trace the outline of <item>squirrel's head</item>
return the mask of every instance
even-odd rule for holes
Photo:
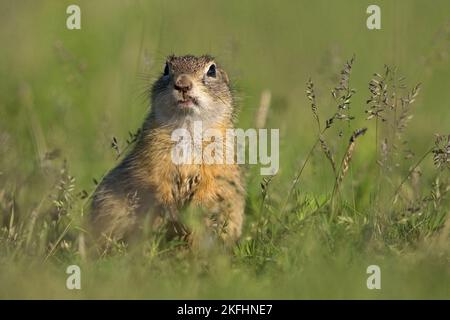
[[[176,122],[190,116],[194,120],[200,120],[208,122],[219,122],[222,120],[231,118],[233,111],[233,100],[229,84],[229,80],[227,74],[216,63],[212,57],[207,55],[198,57],[190,55],[182,56],[172,56],[168,57],[163,69],[163,73],[155,83],[152,89],[152,111],[157,121],[161,123]]]

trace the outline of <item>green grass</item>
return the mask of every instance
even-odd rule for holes
[[[448,163],[440,168],[433,163],[434,133],[449,134],[450,69],[449,65],[450,33],[448,15],[449,1],[434,1],[431,7],[427,1],[378,1],[382,11],[382,31],[369,31],[365,26],[367,2],[361,1],[260,1],[248,4],[241,1],[194,1],[77,1],[82,11],[82,30],[70,31],[65,28],[65,9],[72,1],[2,1],[0,5],[0,210],[0,298],[361,298],[365,299],[450,298],[450,180]],[[121,149],[125,148],[128,135],[139,127],[149,107],[145,92],[162,69],[166,54],[213,54],[224,65],[235,85],[240,105],[239,128],[253,127],[261,93],[267,89],[273,94],[266,127],[280,129],[280,169],[277,175],[264,182],[258,167],[249,167],[245,229],[240,243],[229,252],[214,247],[210,252],[188,250],[176,243],[162,241],[158,235],[149,235],[130,248],[117,243],[113,253],[98,260],[82,261],[79,243],[83,218],[88,212],[88,202],[82,195],[93,191],[95,184],[118,161],[110,143],[115,136]],[[339,171],[351,136],[355,129],[366,127],[368,133],[357,138],[348,169],[338,186],[333,170],[318,141],[317,127],[306,92],[308,78],[313,81],[321,129],[338,110],[330,92],[338,84],[341,68],[355,54],[349,86],[356,89],[350,104],[351,121],[335,121],[323,136]],[[401,115],[386,109],[386,122],[378,121],[378,138],[375,119],[366,120],[370,92],[368,86],[375,72],[383,74],[385,64],[397,68],[399,74],[406,76],[404,91],[389,83],[388,90],[406,96],[419,81],[422,87],[409,112],[414,116],[401,134],[395,130]],[[82,269],[82,291],[66,290],[66,267],[77,263]],[[382,290],[368,290],[366,268],[373,264],[381,266]],[[390,149],[381,167],[383,137],[397,146],[397,150]]]

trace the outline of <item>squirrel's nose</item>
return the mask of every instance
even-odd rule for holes
[[[183,74],[181,75],[179,75],[176,80],[174,85],[175,89],[182,92],[186,92],[192,89],[192,82],[189,78],[189,77]]]

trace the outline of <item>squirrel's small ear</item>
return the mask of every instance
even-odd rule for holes
[[[164,68],[163,75],[165,76],[169,75],[170,71],[169,64],[167,61],[164,66]]]
[[[229,84],[229,79],[227,74],[224,70],[220,69],[221,76],[222,76],[226,83],[227,84]]]

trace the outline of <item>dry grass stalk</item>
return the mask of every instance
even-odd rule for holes
[[[266,90],[262,92],[261,96],[260,103],[255,119],[255,124],[256,128],[264,128],[266,124],[267,119],[271,101],[271,92],[268,90]]]
[[[385,70],[384,74],[374,73],[372,78],[369,83],[370,98],[366,102],[369,107],[365,112],[368,114],[367,120],[374,118],[383,122],[389,120],[385,114],[385,113],[395,108],[396,106],[397,89],[405,89],[404,80],[406,78],[402,77],[397,78],[396,73],[397,73],[396,68],[385,65]]]
[[[415,101],[420,91],[421,85],[420,83],[413,87],[412,90],[405,95],[403,93],[407,87],[405,83],[406,78],[398,75],[397,68],[385,65],[385,71],[383,75],[376,73],[369,83],[370,96],[366,103],[369,107],[366,111],[368,120],[375,118],[376,122],[375,143],[377,157],[378,155],[378,139],[381,134],[382,148],[381,159],[376,160],[381,167],[392,165],[388,160],[394,161],[394,156],[399,156],[402,150],[406,155],[411,154],[410,149],[401,150],[407,147],[407,141],[401,141],[402,135],[413,116],[411,113],[411,106]],[[386,124],[382,127],[383,131],[379,133],[379,121]]]
[[[349,121],[355,118],[347,114],[349,110],[352,96],[356,93],[355,89],[349,87],[349,83],[352,66],[356,57],[354,55],[350,60],[346,62],[341,72],[340,80],[338,85],[331,92],[332,95],[337,104],[338,110],[333,117],[327,120],[327,127],[331,125],[335,119]]]
[[[401,133],[403,133],[409,122],[412,118],[413,116],[410,112],[410,108],[411,104],[413,104],[417,97],[419,93],[421,86],[419,82],[411,91],[406,97],[402,97],[401,100],[401,112],[398,120],[396,125],[397,129],[396,131],[399,138],[400,138]]]
[[[433,150],[432,149],[433,155],[433,160],[436,167],[440,169],[446,169],[444,168],[450,169],[450,134],[446,137],[443,135],[436,134],[435,146]]]
[[[321,128],[320,123],[317,106],[315,93],[314,90],[314,85],[311,79],[309,79],[307,83],[307,89],[306,91],[307,97],[311,102],[311,108],[313,115],[313,116],[317,123],[319,132],[321,132]]]
[[[348,171],[349,167],[352,157],[356,144],[356,139],[361,136],[365,134],[367,130],[367,128],[362,128],[354,131],[354,132],[350,138],[348,147],[346,152],[343,158],[342,162],[339,176],[337,180],[336,187],[339,187],[345,176]]]
[[[332,167],[334,175],[335,175],[336,178],[337,173],[336,169],[336,165],[333,153],[332,152],[325,140],[324,140],[322,136],[320,136],[319,139],[322,150],[329,161]]]
[[[262,179],[262,182],[260,183],[261,189],[262,199],[260,209],[261,214],[263,211],[265,202],[268,197],[269,187],[270,184],[274,176],[270,176]]]

